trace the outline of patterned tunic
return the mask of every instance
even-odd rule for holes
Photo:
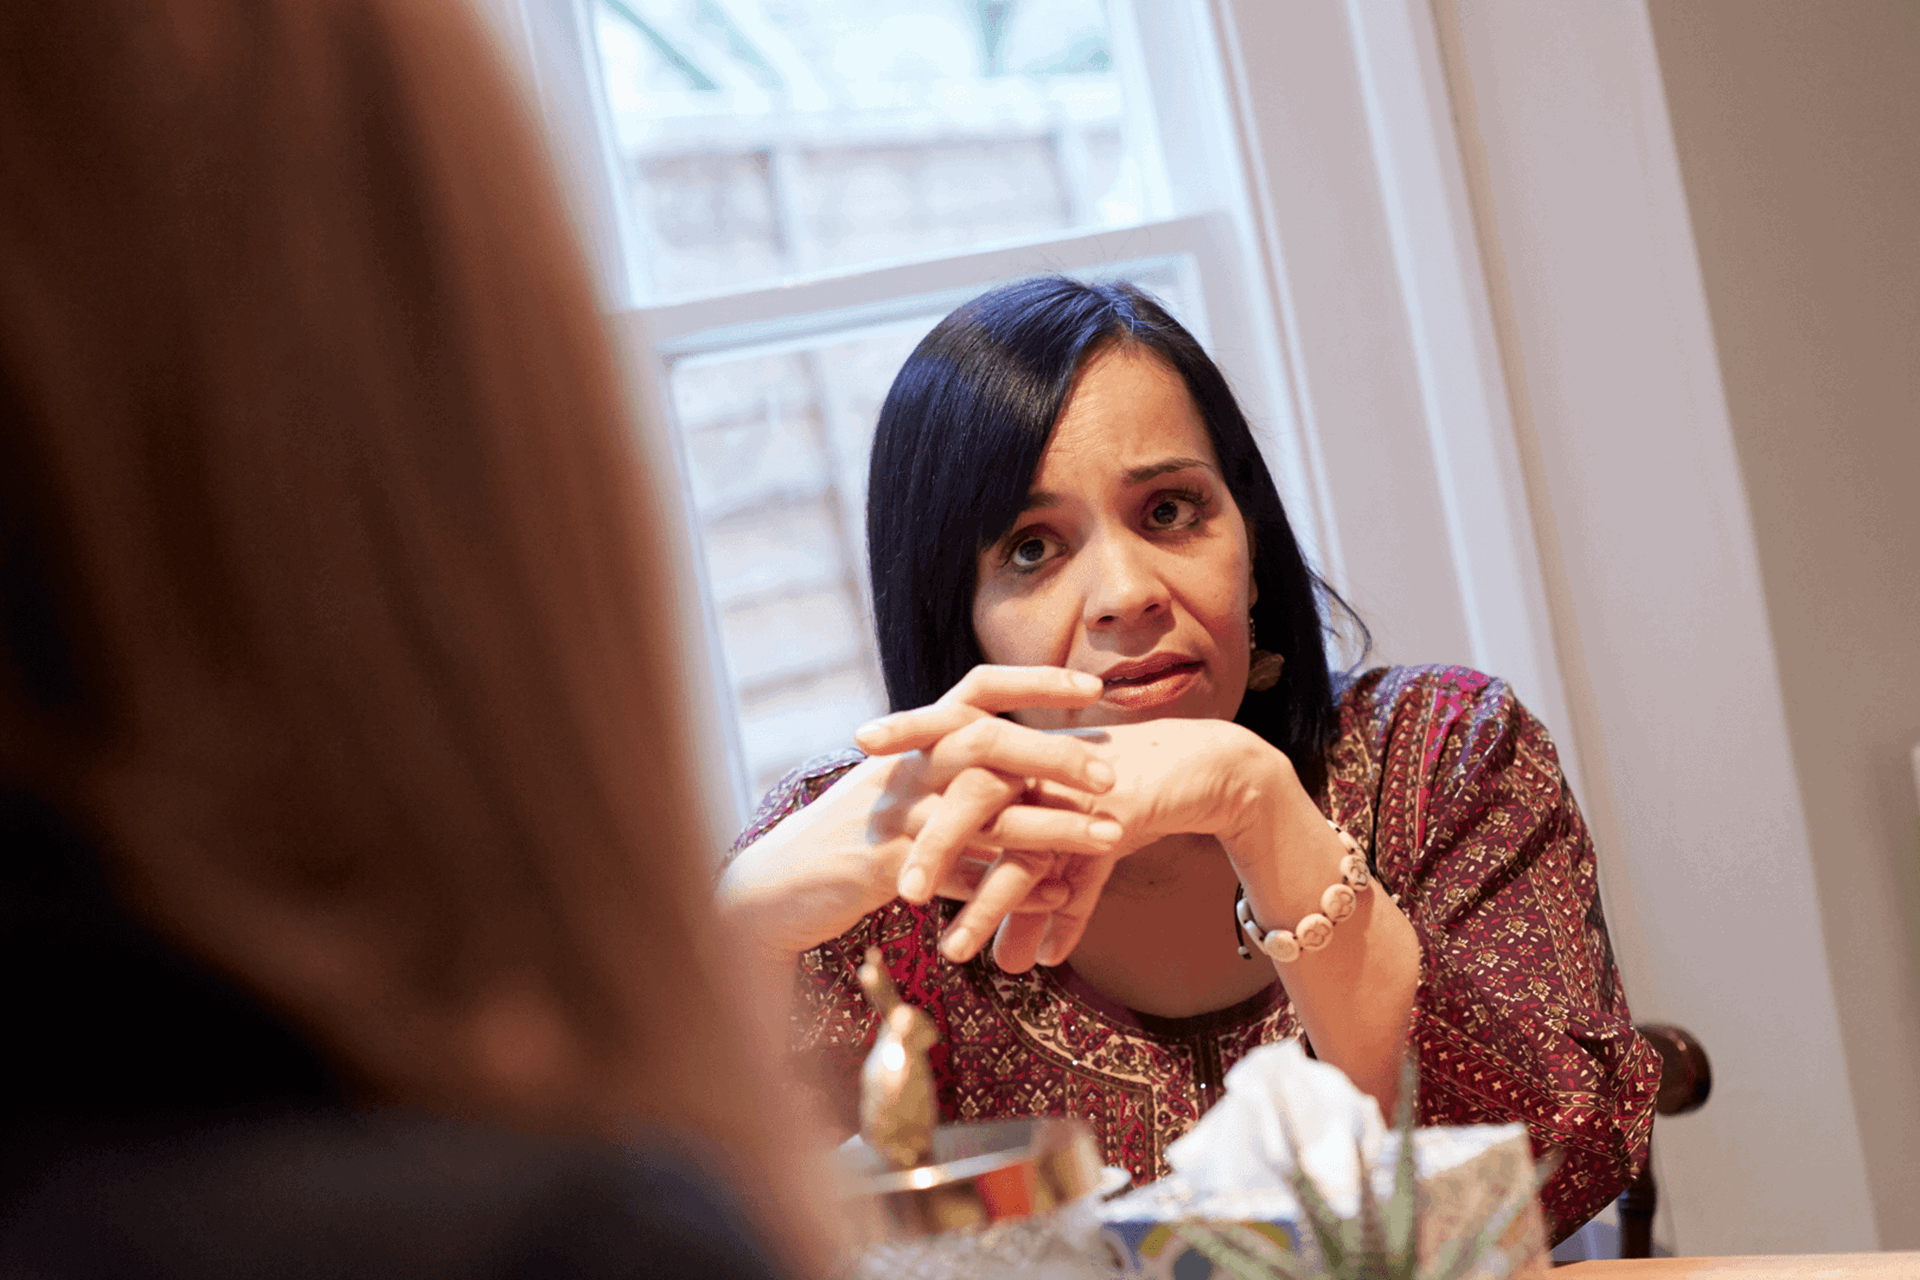
[[[1419,1060],[1418,1116],[1422,1125],[1524,1121],[1537,1152],[1558,1147],[1566,1160],[1541,1193],[1555,1240],[1587,1220],[1624,1187],[1645,1157],[1660,1069],[1656,1053],[1633,1031],[1600,909],[1592,845],[1545,730],[1498,680],[1461,668],[1381,668],[1357,678],[1340,693],[1338,734],[1328,753],[1328,783],[1315,802],[1355,837],[1414,925],[1423,957],[1410,1036]],[[1226,1070],[1255,1046],[1303,1033],[1281,984],[1225,1010],[1177,1020],[1135,1013],[1100,995],[1064,965],[1012,976],[983,956],[958,967],[940,958],[935,943],[957,905],[939,900],[920,908],[897,899],[802,958],[794,1025],[796,1047],[817,1068],[828,1103],[852,1128],[859,1067],[878,1027],[853,974],[868,946],[879,946],[902,995],[931,1014],[941,1037],[931,1056],[944,1122],[1069,1113],[1088,1121],[1110,1162],[1147,1181],[1167,1173],[1164,1152],[1212,1104]],[[742,847],[820,794],[861,757],[850,752],[804,765],[769,793],[737,846]]]

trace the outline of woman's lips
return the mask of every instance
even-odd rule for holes
[[[1156,708],[1177,700],[1191,688],[1203,668],[1203,664],[1197,661],[1166,664],[1134,676],[1112,677],[1106,679],[1102,702],[1127,712]]]

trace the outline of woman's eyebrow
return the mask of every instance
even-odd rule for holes
[[[1195,468],[1200,468],[1217,474],[1216,468],[1203,459],[1192,457],[1176,457],[1130,469],[1125,474],[1128,484],[1139,484],[1165,474]]]
[[[1216,467],[1204,459],[1193,457],[1175,457],[1129,469],[1123,474],[1128,485],[1137,485],[1163,475],[1193,468],[1199,468],[1219,475]],[[1023,514],[1060,505],[1063,500],[1061,495],[1046,491],[1035,490],[1028,493],[1026,502],[1022,509]]]

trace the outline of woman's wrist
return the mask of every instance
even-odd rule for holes
[[[1290,844],[1316,823],[1324,826],[1324,820],[1302,786],[1290,760],[1283,753],[1249,732],[1244,736],[1251,741],[1235,744],[1240,756],[1233,764],[1238,785],[1226,824],[1215,833],[1244,881],[1267,880]]]
[[[792,960],[809,948],[838,935],[838,930],[822,933],[823,925],[812,917],[833,913],[848,892],[844,886],[821,884],[817,875],[809,875],[809,861],[792,857],[793,851],[767,846],[781,832],[777,828],[761,841],[744,849],[724,871],[714,891],[717,912],[734,933],[750,940],[757,951]]]
[[[769,908],[775,895],[764,893],[737,859],[723,873],[716,886],[714,898],[716,910],[724,925],[740,938],[753,940],[759,949],[769,949],[765,939],[778,934],[777,921],[770,917]]]
[[[1268,745],[1265,757],[1249,764],[1249,798],[1233,829],[1219,837],[1240,879],[1255,918],[1268,928],[1291,928],[1295,921],[1320,909],[1327,888],[1342,878],[1341,860],[1347,850],[1301,783],[1288,758]]]
[[[1351,910],[1338,924],[1314,930],[1326,940],[1316,950],[1300,946],[1289,961],[1268,952],[1319,1058],[1341,1068],[1390,1113],[1396,1097],[1398,1073],[1419,973],[1420,948],[1412,926],[1377,879],[1367,891],[1356,893]],[[1303,919],[1325,912],[1328,888],[1347,881],[1341,865],[1349,850],[1288,767],[1283,775],[1263,774],[1261,796],[1232,840],[1222,839],[1244,888],[1247,912],[1264,937],[1275,930],[1297,931]]]

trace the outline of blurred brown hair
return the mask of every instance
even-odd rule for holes
[[[241,983],[311,1036],[370,1098],[545,1128],[614,1131],[632,1119],[667,1120],[717,1141],[748,1186],[781,1182],[783,1128],[726,985],[708,895],[710,859],[687,736],[661,508],[632,458],[629,419],[592,292],[534,132],[466,6],[446,0],[91,0],[0,9],[0,783],[47,796],[94,832],[126,901],[176,946]],[[762,1224],[801,1231],[763,1198]]]

